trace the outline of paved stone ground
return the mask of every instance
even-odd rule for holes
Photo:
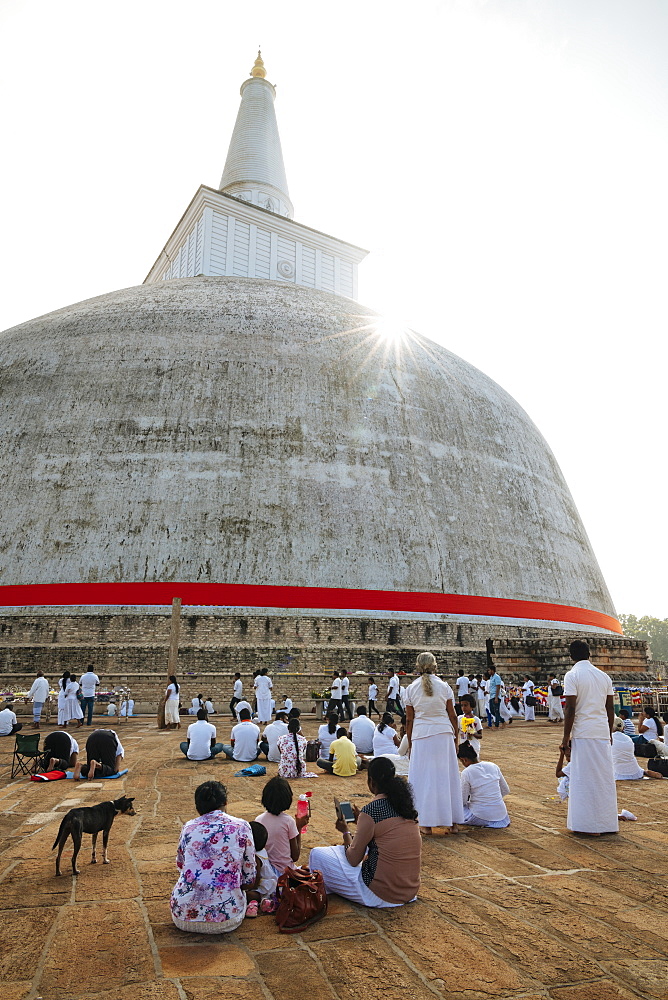
[[[506,830],[479,830],[424,840],[422,884],[418,902],[396,911],[369,911],[332,896],[328,918],[298,936],[280,936],[271,917],[259,917],[219,940],[178,932],[171,923],[167,900],[176,875],[174,856],[181,823],[194,816],[193,791],[199,782],[214,776],[228,784],[230,813],[252,820],[259,811],[263,779],[234,778],[230,762],[189,764],[177,750],[181,733],[158,733],[152,720],[119,723],[131,773],[116,782],[31,784],[24,780],[11,782],[6,767],[0,775],[0,909],[0,994],[4,1000],[226,1000],[278,1000],[293,993],[314,1000],[403,1000],[407,998],[561,1000],[629,1000],[633,997],[668,999],[666,952],[666,847],[668,843],[668,780],[618,783],[619,805],[636,813],[639,822],[623,824],[620,835],[584,840],[565,831],[565,807],[555,797],[558,730],[543,721],[485,734],[485,756],[499,763],[512,789],[508,802],[513,824]],[[136,796],[137,817],[116,819],[110,840],[110,866],[88,866],[90,838],[86,837],[81,876],[56,878],[52,845],[62,813],[77,803],[90,804],[126,793]],[[364,773],[347,780],[326,776],[293,784],[314,791],[313,817],[305,838],[304,862],[311,846],[341,841],[333,826],[332,795],[344,791],[359,804],[369,797]],[[314,735],[316,723],[305,722],[306,735]],[[228,725],[218,722],[219,735],[227,737]],[[8,751],[3,744],[1,764],[7,763]]]

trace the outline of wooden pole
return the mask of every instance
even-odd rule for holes
[[[168,676],[176,675],[179,640],[181,608],[181,598],[173,598],[172,605],[170,643],[168,661]]]

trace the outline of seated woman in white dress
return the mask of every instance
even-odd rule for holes
[[[392,754],[396,753],[400,742],[398,735],[393,727],[394,721],[393,716],[387,712],[383,714],[381,721],[376,727],[373,737],[373,755],[376,757],[387,754]]]
[[[468,825],[492,828],[504,828],[511,824],[503,798],[511,791],[498,765],[486,761],[478,762],[474,748],[468,743],[463,743],[458,750],[458,757],[464,766],[464,771],[460,774],[464,812],[464,824]]]
[[[613,723],[612,740],[612,752],[615,781],[626,780],[641,780],[646,773],[638,764],[634,752],[635,748],[632,738],[623,732],[624,722],[621,718],[616,717]]]
[[[355,837],[351,835],[345,820],[337,820],[336,827],[343,835],[343,846],[317,847],[310,852],[309,865],[311,869],[322,871],[327,891],[369,907],[385,908],[399,906],[415,899],[419,887],[421,851],[421,839],[410,787],[404,780],[396,776],[392,762],[383,756],[370,761],[367,785],[375,798],[361,809],[353,806],[356,825]]]
[[[408,777],[410,762],[409,743],[405,730],[405,726],[402,722],[398,735],[400,739],[399,747],[395,747],[394,752],[388,752],[377,755],[391,760],[395,768],[396,774],[400,777]],[[372,760],[377,759],[376,756],[367,756],[361,755],[361,769],[367,769]]]

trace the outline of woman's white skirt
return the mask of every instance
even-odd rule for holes
[[[611,746],[608,740],[573,738],[571,742],[571,752],[567,826],[572,832],[591,833],[617,832],[619,828],[616,791]]]
[[[442,733],[412,740],[409,773],[408,778],[413,790],[414,799],[420,825],[426,827],[450,827],[455,824],[464,822],[463,804],[460,777],[456,754],[455,740],[451,734]]]
[[[179,698],[169,698],[165,704],[165,724],[179,724],[180,720],[179,713]],[[213,934],[218,932],[209,932]]]
[[[564,720],[563,708],[560,696],[548,695],[548,716],[550,720]]]
[[[391,908],[405,904],[398,903],[390,903],[383,900],[370,890],[363,881],[361,865],[354,867],[348,863],[344,846],[317,847],[311,850],[309,858],[309,869],[322,872],[327,892],[333,892],[347,899],[368,907],[383,908]]]
[[[63,715],[63,722],[60,723],[60,710],[59,713],[59,724],[73,720],[83,719],[83,713],[78,700],[75,696],[74,698],[69,697],[65,699]]]
[[[271,720],[272,713],[271,708],[271,697],[263,698],[257,697],[257,712],[259,721],[269,723]]]

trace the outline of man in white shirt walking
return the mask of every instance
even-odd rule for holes
[[[180,743],[180,748],[189,760],[200,761],[211,759],[223,751],[223,744],[216,742],[216,729],[214,725],[207,721],[207,713],[204,708],[200,708],[197,713],[197,721],[188,726],[186,741]]]
[[[84,720],[89,727],[92,723],[93,710],[95,702],[96,691],[100,683],[99,678],[92,670],[92,665],[88,664],[87,670],[80,678],[80,686],[82,697],[81,707],[83,712]]]
[[[619,832],[616,789],[611,744],[614,719],[613,690],[610,677],[589,661],[590,649],[586,642],[577,639],[568,648],[574,664],[564,677],[565,715],[562,749],[565,753],[570,748],[570,773],[567,826],[570,831],[592,835]]]
[[[398,699],[400,683],[398,677],[395,673],[393,668],[389,668],[388,675],[388,681],[386,707],[386,711],[392,713],[397,713],[401,716],[405,713]]]
[[[456,681],[456,692],[458,701],[460,701],[462,696],[469,693],[469,678],[464,673],[464,669],[459,669]]]
[[[47,701],[49,697],[49,682],[44,676],[42,672],[38,672],[37,676],[28,693],[28,698],[33,702],[33,728],[40,729],[41,714],[43,706]]]
[[[337,712],[339,721],[343,721],[344,715],[342,701],[342,681],[337,671],[332,675],[330,699],[329,700],[327,710],[328,715]]]
[[[255,761],[259,755],[260,728],[252,722],[249,709],[242,709],[239,713],[240,722],[232,728],[230,745],[223,745],[222,749],[228,759],[243,762]]]
[[[350,722],[353,718],[349,694],[350,682],[347,670],[341,670],[342,700],[343,708]]]

